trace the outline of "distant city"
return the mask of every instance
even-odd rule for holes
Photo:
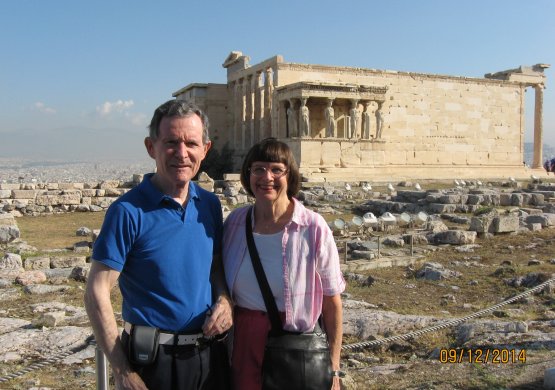
[[[19,182],[26,183],[69,182],[96,182],[106,180],[112,180],[131,181],[134,174],[142,174],[153,172],[154,168],[154,161],[128,161],[124,160],[91,162],[34,161],[0,158],[0,182],[7,183],[15,183]]]
[[[144,174],[154,171],[154,161],[147,158],[132,160],[108,160],[92,162],[82,161],[77,162],[38,160],[0,157],[0,182],[7,183],[15,183],[19,182],[26,183],[67,182],[93,182],[105,180],[112,180],[131,181],[133,174]],[[530,167],[533,157],[533,143],[525,143],[524,161]],[[544,145],[543,152],[544,159],[555,157],[555,148],[549,145]]]

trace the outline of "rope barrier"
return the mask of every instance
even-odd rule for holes
[[[459,324],[473,318],[478,317],[493,311],[501,307],[518,300],[537,291],[542,289],[548,285],[555,282],[555,278],[554,278],[542,283],[535,287],[493,306],[479,311],[464,317],[433,326],[406,334],[394,336],[382,339],[363,342],[345,345],[342,346],[342,350],[351,350],[364,348],[372,346],[376,346],[396,341],[403,340],[420,336],[426,333],[432,332]]]
[[[32,364],[24,368],[0,378],[0,383],[6,382],[22,376],[28,373],[58,362],[69,356],[78,352],[84,349],[90,345],[94,345],[96,344],[92,335],[90,337],[86,339],[84,343],[67,351],[59,353],[59,354],[40,361]]]

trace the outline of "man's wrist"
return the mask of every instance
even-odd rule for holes
[[[338,370],[333,370],[332,373],[332,377],[336,377],[343,378],[347,375],[346,374],[344,371]]]

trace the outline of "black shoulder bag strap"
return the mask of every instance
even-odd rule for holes
[[[247,213],[246,220],[246,236],[248,247],[254,270],[265,304],[272,325],[271,334],[274,335],[278,335],[284,333],[282,323],[277,306],[263,268],[257,251],[252,232],[252,223],[251,218],[253,207],[251,207]]]

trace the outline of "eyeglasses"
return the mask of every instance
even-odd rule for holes
[[[289,170],[279,167],[272,167],[268,168],[260,166],[258,166],[253,168],[249,168],[249,170],[250,174],[256,177],[262,177],[266,175],[268,171],[270,172],[271,176],[275,179],[280,178],[285,175],[288,171]]]

